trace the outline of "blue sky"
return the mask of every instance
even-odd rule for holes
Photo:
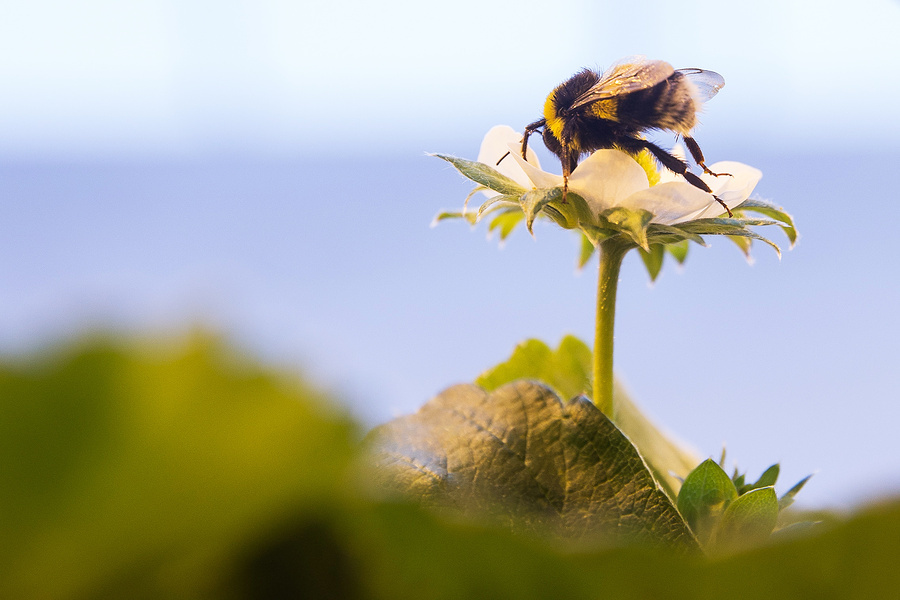
[[[221,152],[365,154],[452,140],[463,140],[500,120],[530,123],[550,88],[580,67],[602,68],[620,57],[637,54],[668,60],[678,67],[698,66],[722,72],[728,85],[704,118],[704,129],[751,144],[868,145],[873,133],[895,138],[900,127],[892,116],[900,86],[895,75],[900,42],[896,33],[900,5],[888,0],[855,2],[768,0],[753,3],[689,2],[495,2],[464,0],[445,4],[402,0],[344,3],[141,0],[131,2],[42,0],[6,4],[0,30],[0,76],[5,92],[0,99],[0,151],[4,155],[192,155]]]

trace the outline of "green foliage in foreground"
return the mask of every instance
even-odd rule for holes
[[[807,598],[866,598],[895,596],[900,588],[900,572],[894,565],[900,552],[900,501],[870,508],[848,520],[715,561],[697,555],[643,547],[605,548],[571,547],[456,518],[449,521],[431,510],[373,497],[370,475],[359,463],[359,431],[302,382],[265,372],[209,340],[195,339],[185,344],[159,346],[94,342],[61,353],[0,366],[0,594],[2,598],[471,598],[721,598],[726,597]]]

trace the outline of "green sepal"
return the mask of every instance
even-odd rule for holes
[[[697,219],[672,226],[687,232],[701,234],[711,234],[728,235],[733,234],[737,231],[741,231],[750,226],[759,226],[778,225],[777,221],[762,219],[730,218],[719,217],[721,218],[709,218]]]
[[[593,246],[598,247],[601,242],[618,234],[618,232],[614,229],[604,228],[587,225],[582,225],[580,228],[584,235]]]
[[[502,203],[509,205],[511,204],[517,208],[519,201],[519,195],[504,194],[500,194],[487,199],[478,209],[476,218],[479,220],[486,214],[498,209],[503,208]]]
[[[639,253],[651,279],[651,281],[655,281],[662,268],[665,255],[664,245],[660,244],[652,244],[649,252],[639,248]]]
[[[552,205],[566,220],[565,228],[572,229],[581,225],[595,225],[597,220],[587,202],[579,195],[569,191],[565,203],[554,201]]]
[[[710,234],[743,237],[761,241],[772,247],[780,259],[781,255],[780,248],[777,244],[747,228],[753,226],[777,225],[776,221],[760,219],[718,218],[699,219],[674,226],[687,232],[699,234]]]
[[[736,236],[725,236],[737,246],[749,261],[750,256],[752,245],[752,239],[748,237]]]
[[[500,173],[494,169],[482,163],[442,154],[433,154],[437,157],[451,163],[462,175],[478,184],[502,194],[521,196],[526,190],[512,179]]]
[[[477,217],[476,213],[467,211],[463,212],[457,211],[443,211],[435,216],[432,222],[432,226],[434,226],[441,221],[445,220],[462,218],[468,221],[471,225],[475,225],[477,222]]]
[[[582,233],[581,238],[580,250],[578,260],[578,268],[581,269],[587,264],[595,252],[596,248],[586,233]]]
[[[643,209],[633,210],[622,207],[615,207],[601,212],[601,222],[605,221],[610,224],[611,228],[615,229],[624,233],[638,246],[648,252],[650,251],[647,233],[650,222],[653,217],[652,213]]]
[[[780,222],[779,225],[785,233],[789,240],[792,248],[798,239],[798,234],[791,215],[785,212],[783,208],[775,206],[757,199],[747,199],[742,204],[735,208],[736,211],[749,211],[764,215]]]
[[[689,249],[689,240],[682,240],[684,241],[674,243],[666,244],[665,249],[668,253],[674,257],[679,264],[683,264],[686,260]],[[700,243],[705,246],[705,242],[700,237]]]
[[[487,190],[489,189],[482,185],[479,185],[472,189],[465,199],[463,207],[463,210],[466,211],[469,202],[474,195],[479,192]]]
[[[578,225],[577,224],[573,225],[565,214],[559,210],[560,203],[549,203],[544,205],[542,210],[542,214],[564,229],[571,229]]]
[[[692,241],[704,247],[708,246],[703,238],[698,234],[689,232],[682,229],[677,226],[667,225],[656,223],[652,223],[648,228],[648,235],[653,243],[672,244],[676,244],[685,241]]]
[[[812,473],[802,479],[780,498],[778,503],[779,507],[779,510],[783,510],[792,505],[797,494],[812,476]]]
[[[519,223],[524,219],[524,215],[518,207],[505,210],[495,217],[494,217],[489,225],[489,232],[499,229],[500,240],[504,241]]]
[[[774,529],[778,516],[778,501],[774,488],[770,486],[755,489],[744,494],[732,502],[725,510],[717,527],[714,544],[718,550],[734,550],[759,544],[766,541]]]
[[[677,498],[677,507],[703,545],[709,542],[715,530],[716,523],[730,504],[738,498],[738,492],[733,482],[719,465],[711,459],[707,459],[692,471],[685,479]]]
[[[522,209],[525,215],[527,229],[533,236],[532,226],[535,218],[549,203],[561,199],[562,195],[562,188],[543,188],[541,189],[534,189],[524,193],[519,200]],[[562,222],[566,223],[564,217]]]

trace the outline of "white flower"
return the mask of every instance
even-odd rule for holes
[[[646,171],[631,155],[615,149],[602,149],[595,152],[579,164],[569,177],[568,189],[584,199],[595,215],[613,207],[622,207],[634,210],[645,209],[654,215],[651,222],[670,225],[696,219],[721,216],[724,211],[713,195],[719,198],[730,208],[736,207],[749,197],[762,175],[759,170],[741,163],[730,161],[716,162],[709,167],[712,172],[731,174],[717,177],[707,174],[700,175],[702,180],[713,190],[712,195],[687,182],[683,177],[662,168],[659,183],[651,187]],[[522,135],[507,126],[495,126],[486,134],[477,161],[488,165],[527,188],[550,188],[563,186],[563,176],[541,171],[537,157],[529,147],[527,163],[521,156]],[[508,151],[507,155],[497,166],[497,161]],[[497,192],[487,191],[485,195],[494,196]]]

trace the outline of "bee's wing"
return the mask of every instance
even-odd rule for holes
[[[575,100],[571,108],[576,108],[590,103],[623,95],[651,87],[665,80],[675,72],[673,67],[667,62],[655,60],[648,60],[640,57],[635,59],[626,59],[630,62],[621,62],[608,69],[593,86]]]
[[[694,68],[680,69],[677,71],[682,74],[692,82],[699,92],[701,100],[706,101],[714,97],[725,84],[724,78],[716,72]]]

